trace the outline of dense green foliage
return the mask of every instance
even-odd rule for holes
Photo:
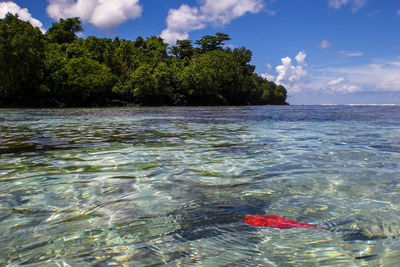
[[[82,106],[136,104],[145,105],[237,105],[260,104],[285,104],[286,96],[285,88],[268,81],[254,73],[254,66],[249,64],[253,53],[243,47],[232,49],[224,45],[231,38],[226,34],[218,33],[214,36],[206,36],[195,42],[188,40],[180,40],[171,48],[159,37],[150,37],[145,40],[140,36],[134,41],[115,39],[98,38],[91,36],[86,39],[78,38],[76,34],[82,30],[79,18],[63,19],[56,23],[44,34],[37,28],[33,28],[28,22],[20,21],[17,16],[9,14],[0,21],[0,102],[1,106],[14,105],[45,106]]]
[[[37,28],[33,28],[28,22],[24,22],[9,14],[5,19],[0,21],[0,99],[8,99],[15,100],[34,96],[39,93],[43,79],[44,43],[44,37],[41,31]]]

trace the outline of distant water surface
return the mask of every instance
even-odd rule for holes
[[[109,266],[125,264],[131,266],[369,266],[400,265],[400,106],[264,106],[260,107],[210,107],[75,109],[0,109],[0,266]],[[242,220],[246,214],[273,214],[326,227],[331,230],[262,228],[246,225]]]

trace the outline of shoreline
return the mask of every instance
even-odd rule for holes
[[[251,106],[288,106],[291,104],[284,102],[286,103],[282,103],[274,104],[276,103],[263,104],[259,104],[225,105],[217,105],[213,104],[207,105],[143,105],[139,104],[120,101],[112,103],[113,101],[109,103],[105,104],[97,104],[93,103],[89,105],[81,105],[71,106],[61,102],[57,104],[51,105],[53,104],[41,104],[37,105],[16,103],[8,104],[4,105],[3,103],[0,103],[0,109],[14,108],[16,109],[33,108],[31,109],[50,108],[54,109],[71,108],[115,108],[122,107],[120,108],[131,107],[231,107],[236,106],[240,107]]]

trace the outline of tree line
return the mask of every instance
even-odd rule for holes
[[[175,46],[168,46],[162,38],[153,36],[146,39],[139,37],[134,41],[120,39],[98,38],[91,36],[85,39],[78,38],[77,34],[83,30],[79,18],[60,19],[45,34],[27,22],[20,20],[17,15],[8,14],[5,18],[0,20],[0,106],[103,106],[132,104],[143,105],[248,105],[285,104],[287,92],[285,88],[263,78],[254,72],[255,67],[249,64],[253,53],[244,47],[232,49],[224,44],[231,39],[227,34],[217,33],[213,36],[206,35],[197,41],[185,40],[178,40]]]

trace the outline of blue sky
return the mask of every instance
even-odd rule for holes
[[[228,44],[234,47],[244,46],[253,51],[253,63],[256,67],[256,72],[275,82],[286,86],[289,93],[288,102],[294,104],[400,104],[400,0],[394,0],[197,0],[74,0],[26,0],[0,1],[0,16],[4,16],[5,12],[19,13],[20,17],[45,30],[61,17],[82,17],[85,31],[82,36],[116,37],[134,40],[138,36],[148,37],[154,35],[160,35],[171,44],[178,38],[200,39],[203,35],[221,32],[229,34],[233,40]]]

